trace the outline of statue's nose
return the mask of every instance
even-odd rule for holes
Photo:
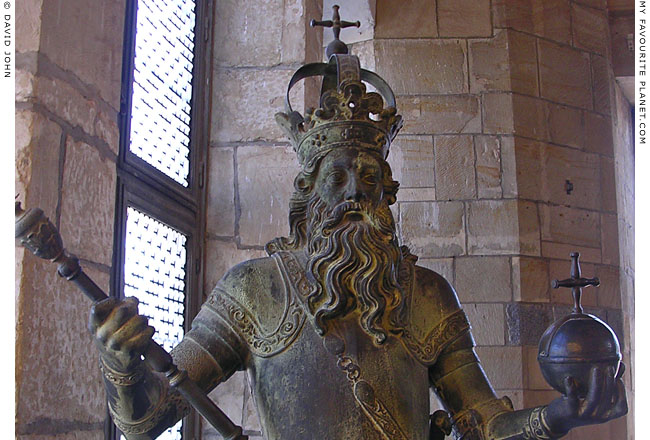
[[[349,181],[348,187],[346,193],[346,200],[348,201],[359,202],[366,196],[359,181],[357,177],[352,177]]]

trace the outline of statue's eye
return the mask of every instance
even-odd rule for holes
[[[365,176],[364,175],[363,180],[364,182],[369,185],[376,185],[378,182],[378,177],[372,174],[369,174]]]
[[[343,172],[339,171],[335,171],[331,173],[330,173],[328,177],[328,182],[333,185],[339,185],[345,182],[345,175]]]

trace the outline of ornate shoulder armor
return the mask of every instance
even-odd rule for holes
[[[460,336],[470,331],[470,324],[465,314],[462,310],[459,310],[446,317],[433,328],[429,332],[424,339],[419,339],[410,331],[408,327],[404,329],[401,339],[403,343],[414,357],[423,364],[427,366],[433,365],[442,351]]]
[[[294,341],[301,331],[306,317],[301,302],[296,298],[298,285],[308,289],[307,279],[303,280],[306,284],[301,284],[299,279],[293,280],[294,274],[282,260],[283,252],[279,252],[271,257],[276,265],[281,278],[280,296],[284,298],[284,305],[279,319],[262,323],[255,316],[248,308],[226,291],[217,287],[206,303],[246,342],[251,353],[260,357],[271,357],[283,351]],[[251,295],[270,296],[270,292],[250,292]]]

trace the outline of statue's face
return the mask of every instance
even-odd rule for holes
[[[341,203],[346,201],[361,202],[367,202],[376,207],[383,197],[382,172],[379,162],[371,155],[353,148],[342,148],[331,152],[322,160],[315,184],[315,191],[328,208],[332,209]]]

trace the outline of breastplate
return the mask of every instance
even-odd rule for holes
[[[412,355],[396,337],[391,337],[379,347],[375,346],[369,336],[361,330],[356,317],[352,314],[338,320],[324,337],[318,335],[308,319],[304,322],[300,318],[300,330],[292,333],[282,348],[275,344],[274,350],[254,350],[246,367],[265,437],[269,440],[317,439],[400,440],[426,440],[428,426],[429,401],[427,368]],[[286,253],[274,254],[285,284],[287,299],[285,309],[301,317],[308,316],[303,301],[309,287],[301,267],[296,260]],[[297,305],[301,306],[301,313],[296,313]]]

